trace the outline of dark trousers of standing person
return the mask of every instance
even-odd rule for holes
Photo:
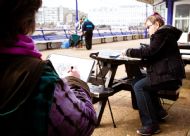
[[[151,81],[146,77],[143,78],[139,80],[134,83],[133,87],[135,94],[138,108],[140,117],[142,124],[142,126],[151,127],[155,125],[158,125],[160,119],[162,119],[164,113],[166,112],[162,106],[159,98],[156,92],[160,90],[166,89],[169,90],[173,89],[174,90],[178,89],[181,84],[181,80],[175,80],[162,83],[154,86],[149,86],[151,85]]]
[[[93,31],[89,30],[90,31],[86,31],[84,35],[85,37],[85,39],[86,49],[89,50],[92,48],[92,41]]]

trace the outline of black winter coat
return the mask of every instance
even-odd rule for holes
[[[161,27],[151,36],[150,41],[150,46],[137,49],[128,49],[127,52],[127,56],[139,58],[146,59],[148,60],[147,73],[147,77],[149,77],[152,85],[155,85],[164,82],[172,80],[181,80],[185,77],[185,73],[184,64],[181,58],[177,42],[180,37],[182,33],[183,32],[172,26],[166,25]]]

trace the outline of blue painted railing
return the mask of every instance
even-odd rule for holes
[[[69,39],[71,35],[75,33],[74,31],[65,29],[39,29],[35,30],[35,33],[31,36],[32,38],[33,39],[37,41],[50,40],[67,39]],[[93,32],[93,37],[104,37],[111,36],[126,35],[139,34],[143,35],[145,34],[144,32],[146,31],[142,30],[125,31],[123,30],[125,29],[119,29],[116,31],[111,30],[113,29],[104,29],[106,30],[100,29],[95,29]]]

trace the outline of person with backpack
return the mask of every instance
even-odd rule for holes
[[[73,70],[69,70],[67,78],[61,79],[55,71],[50,61],[41,59],[41,53],[36,48],[33,41],[30,36],[35,30],[35,16],[42,4],[42,0],[15,0],[9,1],[5,0],[1,0],[0,5],[0,18],[4,19],[0,23],[0,27],[1,31],[0,36],[0,92],[0,120],[1,136],[90,136],[93,132],[95,128],[97,120],[96,113],[93,106],[88,85],[80,79],[80,75]]]
[[[87,18],[84,18],[84,22],[82,26],[82,31],[85,38],[86,49],[89,50],[92,48],[92,43],[93,31],[95,27],[93,23]]]

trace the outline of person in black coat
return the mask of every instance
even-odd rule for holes
[[[150,37],[150,45],[145,47],[141,47],[136,49],[132,48],[127,49],[124,54],[130,57],[140,58],[148,60],[147,73],[146,77],[141,78],[134,83],[133,88],[136,98],[139,111],[140,117],[142,123],[142,127],[136,131],[137,133],[143,135],[151,135],[160,132],[159,121],[166,118],[168,114],[164,109],[161,104],[160,99],[157,97],[156,92],[162,89],[172,89],[174,90],[179,88],[182,84],[182,79],[185,78],[185,71],[183,61],[182,61],[177,42],[183,32],[174,27],[169,25],[165,25],[162,17],[158,13],[154,13],[154,14],[148,17],[145,24],[148,30]]]
[[[82,31],[85,38],[86,49],[89,50],[92,48],[92,43],[93,31],[95,26],[94,25],[91,21],[86,18],[85,17],[84,22],[82,26]]]

